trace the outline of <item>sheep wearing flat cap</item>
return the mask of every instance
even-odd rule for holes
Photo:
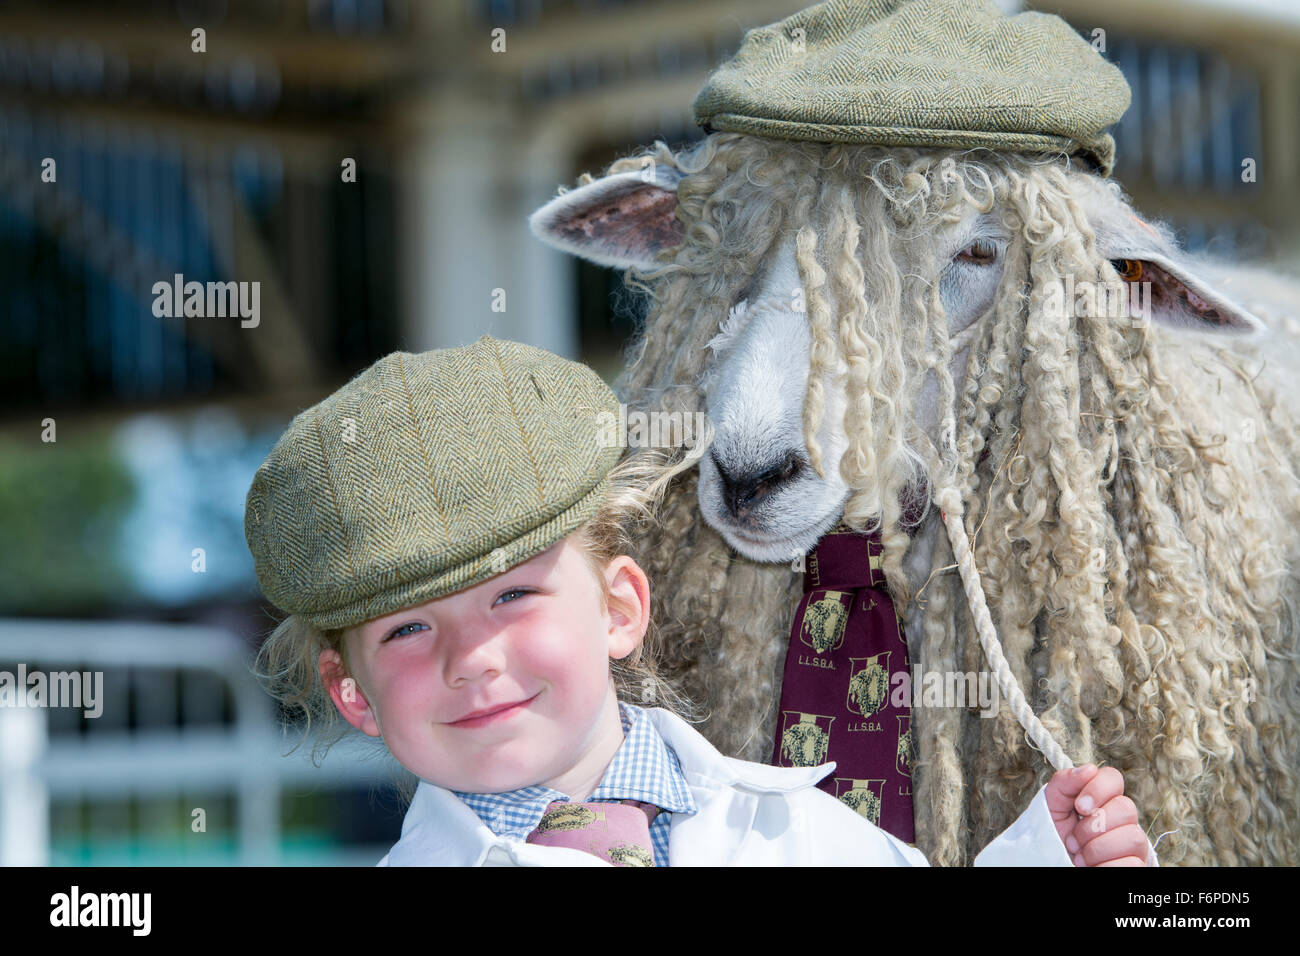
[[[792,617],[803,587],[798,558],[837,523],[882,533],[884,573],[904,625],[914,676],[988,669],[940,511],[959,513],[1004,654],[1034,713],[1073,761],[1118,767],[1164,864],[1295,865],[1300,838],[1300,703],[1296,611],[1300,590],[1300,401],[1296,298],[1265,299],[1259,286],[1180,253],[1165,226],[1139,218],[1120,188],[1061,151],[819,142],[719,130],[677,151],[660,142],[563,193],[533,215],[534,232],[567,252],[623,269],[648,298],[648,313],[615,391],[634,409],[708,413],[715,435],[697,470],[665,502],[663,527],[635,555],[647,571],[671,674],[709,713],[700,729],[725,753],[757,761],[770,757]],[[936,865],[962,865],[1012,822],[1052,771],[1004,705],[991,718],[970,707],[914,706],[911,712],[916,843]]]

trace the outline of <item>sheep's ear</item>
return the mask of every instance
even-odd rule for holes
[[[657,266],[656,257],[661,251],[680,245],[685,234],[676,214],[677,202],[676,186],[682,175],[679,170],[660,164],[649,164],[645,168],[607,176],[559,195],[533,213],[529,219],[530,228],[537,237],[561,250],[599,264],[619,268],[634,266],[646,271]]]
[[[1093,220],[1099,250],[1111,263],[1121,278],[1130,285],[1130,301],[1146,309],[1148,303],[1152,321],[1168,326],[1213,333],[1238,335],[1258,333],[1266,327],[1260,319],[1213,287],[1203,269],[1198,268],[1179,252],[1168,231],[1154,226],[1125,209],[1121,212],[1112,208]]]
[[[1122,250],[1120,255],[1107,255],[1119,276],[1136,289],[1130,289],[1130,301],[1150,304],[1150,319],[1164,325],[1208,332],[1228,334],[1254,334],[1264,330],[1265,325],[1259,318],[1211,286],[1194,268],[1177,258],[1156,253]]]

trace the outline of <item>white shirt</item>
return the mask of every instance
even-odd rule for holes
[[[816,783],[834,770],[834,763],[802,768],[774,767],[723,756],[706,738],[678,716],[660,707],[645,710],[676,755],[699,810],[694,814],[673,813],[669,838],[670,866],[726,865],[733,866],[927,866],[924,854],[876,826],[848,806],[816,787]],[[605,860],[576,849],[528,844],[517,837],[498,837],[470,808],[448,790],[421,780],[403,822],[401,837],[377,866],[610,866]],[[1045,787],[1039,790],[1023,813],[974,859],[975,866],[1074,866],[1046,807]],[[1157,865],[1154,850],[1149,850],[1148,865]]]

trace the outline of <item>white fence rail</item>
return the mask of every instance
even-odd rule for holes
[[[0,865],[50,865],[50,802],[59,799],[112,799],[124,797],[157,797],[204,789],[229,791],[237,797],[236,833],[239,865],[277,865],[281,863],[281,794],[286,787],[337,788],[391,780],[392,758],[352,737],[335,746],[317,768],[310,761],[310,740],[288,756],[282,755],[297,741],[286,738],[276,722],[273,702],[252,676],[250,650],[234,635],[216,628],[177,624],[19,619],[0,619],[0,670],[57,671],[187,673],[213,674],[229,690],[234,719],[224,724],[130,729],[117,708],[126,708],[125,694],[102,704],[111,725],[83,733],[52,733],[50,707],[0,706]],[[184,712],[185,700],[175,701],[177,712]]]

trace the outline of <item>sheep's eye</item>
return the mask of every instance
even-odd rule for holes
[[[955,260],[976,265],[989,265],[997,259],[997,246],[992,240],[981,239],[976,241],[956,255]]]
[[[1110,262],[1123,280],[1130,282],[1138,281],[1141,277],[1143,273],[1143,268],[1140,260],[1124,259],[1115,259]]]

